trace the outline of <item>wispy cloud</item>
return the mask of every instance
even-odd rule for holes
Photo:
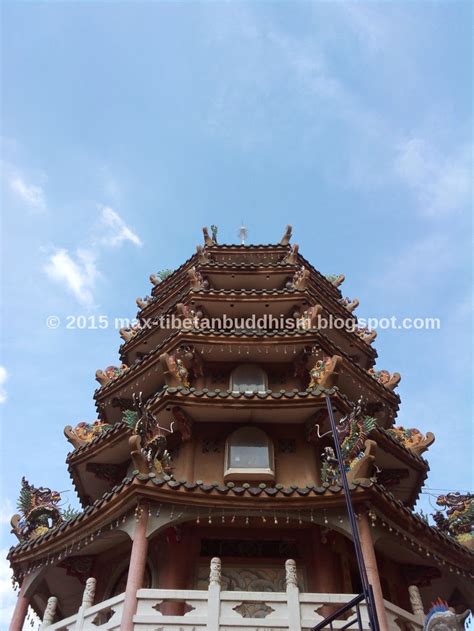
[[[116,247],[127,241],[131,242],[138,247],[142,246],[142,242],[138,235],[129,227],[115,210],[108,206],[99,206],[101,212],[99,229],[101,234],[100,241],[103,245]]]
[[[444,217],[463,210],[468,207],[471,197],[471,151],[466,147],[451,155],[442,155],[426,141],[417,137],[413,137],[406,140],[399,145],[395,163],[395,169],[397,173],[413,192],[416,197],[422,213],[434,217]]]
[[[4,403],[6,401],[7,397],[6,389],[5,388],[5,384],[8,378],[8,373],[5,367],[4,366],[0,366],[0,403]]]
[[[11,623],[11,619],[17,597],[12,588],[11,580],[12,572],[6,557],[9,549],[5,548],[0,550],[0,625],[5,628]]]
[[[93,226],[91,236],[85,241],[83,246],[76,249],[75,253],[70,253],[66,248],[56,248],[53,253],[49,254],[44,270],[48,277],[57,283],[65,287],[77,300],[81,305],[87,308],[93,308],[95,304],[94,293],[97,281],[101,276],[98,266],[98,261],[103,250],[108,247],[117,248],[128,242],[138,247],[142,246],[142,242],[139,236],[129,227],[115,210],[108,206],[99,205],[100,212],[99,217]]]
[[[70,255],[66,249],[57,249],[49,258],[44,269],[49,278],[65,286],[76,298],[80,304],[86,307],[92,307],[94,303],[94,297],[93,292],[99,273],[96,266],[95,256],[92,252],[86,249],[77,249],[75,259]]]
[[[40,186],[27,181],[26,177],[21,173],[17,171],[12,171],[7,175],[10,188],[15,195],[25,203],[27,204],[29,208],[38,212],[43,212],[46,208],[46,203],[45,194],[43,188]]]

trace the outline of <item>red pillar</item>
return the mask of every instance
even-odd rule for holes
[[[141,514],[139,519],[136,524],[132,546],[129,568],[125,593],[125,598],[120,631],[133,631],[133,617],[136,612],[137,606],[137,590],[141,588],[143,584],[145,573],[148,548],[148,540],[146,536],[146,531],[148,516],[148,512],[145,508]]]
[[[366,513],[362,513],[360,517],[359,524],[360,541],[367,573],[367,578],[373,589],[375,604],[381,631],[388,631],[388,623],[384,604],[383,600],[383,596],[372,537],[371,526]]]
[[[161,583],[160,587],[163,589],[186,589],[190,571],[192,570],[194,564],[192,558],[192,543],[185,525],[181,530],[177,531],[171,528],[164,533],[167,543],[167,560],[161,574]],[[161,611],[164,615],[184,615],[185,611],[185,607],[184,603],[171,601],[163,604]]]
[[[26,597],[25,594],[26,588],[25,579],[23,579],[22,585],[20,590],[13,614],[9,629],[9,631],[21,631],[25,620],[30,602],[29,597]]]

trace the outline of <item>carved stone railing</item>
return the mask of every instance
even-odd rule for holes
[[[221,568],[219,559],[214,558],[211,562],[208,590],[190,590],[140,589],[137,593],[138,600],[137,609],[133,619],[134,631],[231,631],[307,631],[323,620],[326,607],[338,608],[352,600],[355,594],[329,594],[303,593],[299,591],[295,561],[289,560],[285,563],[286,575],[286,592],[246,592],[221,590]],[[51,608],[45,616],[43,627],[47,627],[48,631],[78,631],[95,629],[111,631],[119,629],[124,603],[124,593],[93,606],[89,589],[77,614],[60,622],[50,624]],[[423,627],[421,618],[385,601],[388,623],[388,631],[421,631]],[[370,631],[366,607],[362,604],[360,608],[362,626],[360,631]],[[347,621],[342,620],[333,624],[334,629],[342,628]]]

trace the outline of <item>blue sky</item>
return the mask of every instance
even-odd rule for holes
[[[3,3],[2,130],[2,277],[1,444],[3,549],[14,543],[8,526],[23,474],[36,484],[60,490],[73,505],[76,501],[64,463],[69,447],[62,433],[64,425],[94,419],[95,370],[117,362],[120,339],[116,330],[47,330],[47,315],[106,315],[110,318],[136,315],[135,298],[149,293],[148,274],[177,266],[193,253],[202,225],[218,224],[221,242],[235,242],[241,219],[248,226],[251,243],[277,242],[286,223],[291,223],[302,252],[323,273],[345,273],[344,295],[360,298],[359,316],[440,317],[440,331],[380,331],[376,343],[379,367],[401,372],[399,423],[438,435],[428,455],[432,470],[426,486],[430,489],[466,489],[472,484],[471,304],[472,118],[472,10],[469,2],[355,3],[252,2],[246,3]],[[420,506],[429,513],[434,498],[425,493]],[[5,566],[0,577],[3,594],[9,590]],[[5,623],[11,598],[7,594],[2,616]]]

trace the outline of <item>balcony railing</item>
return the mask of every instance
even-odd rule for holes
[[[221,590],[220,579],[220,560],[212,559],[208,590],[139,589],[137,593],[138,605],[133,619],[135,631],[233,631],[309,631],[324,620],[328,608],[338,609],[355,599],[355,594],[324,594],[299,592],[295,562],[290,560],[286,562],[286,592],[246,592]],[[77,614],[61,621],[53,623],[55,598],[49,599],[42,626],[49,631],[119,630],[124,604],[124,593],[97,604],[92,604],[94,579],[89,579],[82,605]],[[419,617],[385,601],[386,612],[388,620],[388,631],[422,631],[423,624]],[[345,619],[332,622],[332,629],[350,628],[370,631],[367,612],[364,603],[359,603],[359,615],[355,606],[348,611]],[[182,615],[169,615],[163,612],[172,611],[170,607],[179,607]],[[357,619],[357,624],[349,628],[348,623],[352,619]]]

